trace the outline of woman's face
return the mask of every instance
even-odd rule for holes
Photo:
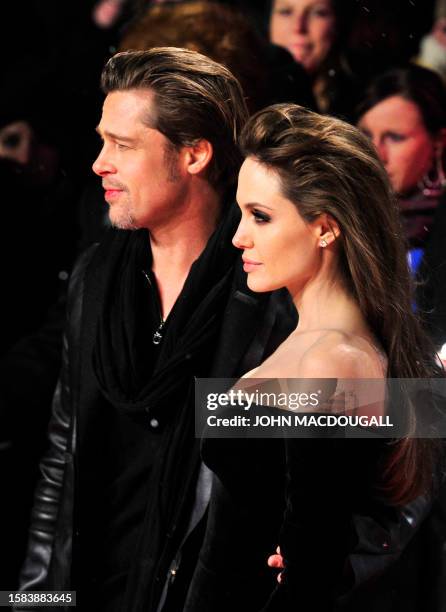
[[[320,249],[317,233],[312,224],[306,223],[293,203],[282,195],[280,181],[277,173],[251,158],[247,158],[240,169],[237,196],[237,200],[242,213],[242,218],[233,240],[235,246],[243,250],[244,271],[248,274],[247,282],[250,289],[257,292],[264,292],[287,287],[292,295],[297,294],[314,274],[320,261]]]
[[[330,51],[335,37],[335,16],[332,5],[331,0],[274,0],[270,20],[270,42],[286,48],[294,56],[295,60],[302,64],[306,71],[310,73],[316,72]]]
[[[416,104],[399,96],[392,96],[378,103],[363,115],[358,124],[364,133],[371,138],[388,174],[393,188],[396,193],[404,195],[414,189],[425,174],[431,169],[434,162],[435,150],[437,142],[426,129],[420,112]]]

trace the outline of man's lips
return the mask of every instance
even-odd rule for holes
[[[105,192],[104,196],[106,200],[111,199],[112,199],[120,194],[123,190],[113,186],[109,186],[103,185]]]
[[[260,262],[256,262],[247,258],[242,257],[242,260],[244,265],[243,266],[244,271],[248,273],[258,269],[258,267],[262,265]]]

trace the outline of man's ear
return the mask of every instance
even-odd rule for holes
[[[213,148],[211,143],[205,139],[199,139],[194,145],[186,147],[185,156],[185,161],[186,169],[189,174],[197,175],[207,168],[213,156]]]
[[[327,246],[335,242],[341,233],[338,222],[330,215],[322,212],[312,224],[315,234],[315,236],[321,246]]]

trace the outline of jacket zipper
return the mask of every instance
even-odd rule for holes
[[[154,294],[155,302],[157,308],[159,320],[160,321],[158,326],[152,337],[152,341],[154,345],[159,345],[163,338],[162,332],[165,324],[165,321],[162,316],[161,310],[161,306],[159,300],[157,292],[153,286],[150,277],[146,271],[142,270],[143,274],[147,280]]]

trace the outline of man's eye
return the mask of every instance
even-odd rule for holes
[[[126,145],[120,143],[116,143],[116,145],[117,149],[121,151],[123,150],[127,150],[129,147]]]
[[[252,209],[252,214],[254,218],[256,223],[265,223],[270,221],[271,217],[265,213],[255,209]]]

